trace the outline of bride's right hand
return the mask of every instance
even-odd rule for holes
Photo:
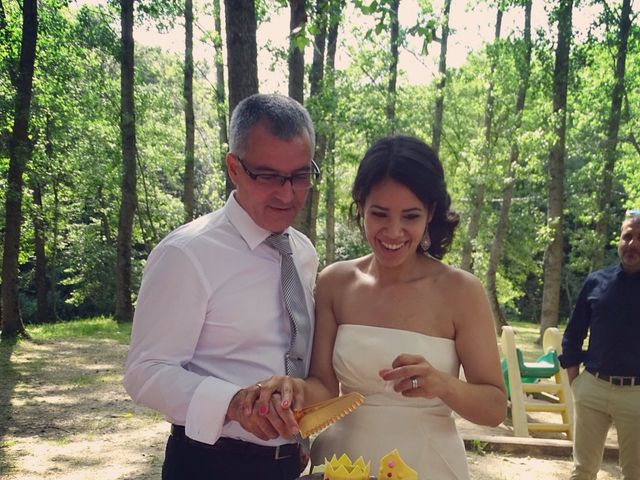
[[[303,379],[286,376],[273,376],[268,379],[256,383],[257,388],[249,388],[243,400],[245,415],[251,415],[252,412],[257,411],[259,415],[268,418],[277,430],[284,436],[291,436],[298,433],[298,426],[295,416],[295,412],[301,409],[304,404],[304,387],[305,383]]]

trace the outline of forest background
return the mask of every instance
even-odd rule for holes
[[[491,13],[493,36],[484,42],[471,32],[467,38],[476,46],[461,63],[446,56],[455,32],[453,13],[463,0],[224,0],[136,0],[76,2],[60,0],[0,0],[0,177],[2,253],[2,338],[26,334],[24,325],[108,314],[119,321],[131,321],[145,258],[161,238],[182,223],[222,206],[231,188],[223,167],[229,113],[241,99],[255,92],[279,91],[300,100],[309,109],[317,127],[316,161],[323,172],[321,184],[312,191],[296,225],[314,241],[323,265],[367,252],[358,228],[349,221],[350,187],[360,158],[375,138],[392,133],[414,134],[431,144],[443,160],[454,208],[462,215],[453,246],[445,261],[470,271],[483,280],[492,303],[498,327],[511,319],[540,323],[541,330],[566,321],[587,272],[615,262],[617,234],[625,209],[640,206],[640,32],[636,0],[531,0],[478,1],[464,8]],[[182,34],[183,48],[169,50],[134,41],[146,28]],[[285,45],[260,38],[259,30],[285,14],[288,19]],[[194,40],[210,46],[211,57],[194,56]],[[420,82],[402,57],[426,68]]]

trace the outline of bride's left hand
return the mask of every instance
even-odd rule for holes
[[[411,397],[418,397],[433,398],[442,396],[446,388],[446,379],[444,374],[440,371],[436,369],[423,357],[419,355],[407,354],[401,354],[394,359],[391,369],[383,369],[379,371],[380,377],[386,381],[394,382],[394,390],[404,396]]]

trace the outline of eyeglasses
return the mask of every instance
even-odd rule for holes
[[[317,164],[312,159],[312,170],[299,172],[289,176],[286,176],[275,173],[256,173],[250,170],[244,163],[239,156],[233,155],[238,161],[247,175],[258,184],[265,187],[273,188],[277,188],[284,185],[288,180],[294,190],[307,190],[313,187],[320,177],[320,170]]]

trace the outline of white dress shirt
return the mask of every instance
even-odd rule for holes
[[[290,342],[289,321],[281,295],[280,276],[280,253],[262,242],[272,233],[256,225],[231,194],[224,207],[178,228],[161,241],[148,257],[137,302],[123,385],[133,400],[161,412],[170,423],[185,425],[187,437],[212,445],[221,436],[239,439],[262,445],[277,445],[291,441],[281,438],[265,442],[245,430],[235,421],[224,423],[228,405],[237,391],[272,376],[285,374],[285,358]],[[288,228],[293,255],[305,293],[307,306],[313,320],[313,292],[318,266],[317,255],[309,239],[296,230]],[[311,352],[310,338],[306,363],[308,369]]]

